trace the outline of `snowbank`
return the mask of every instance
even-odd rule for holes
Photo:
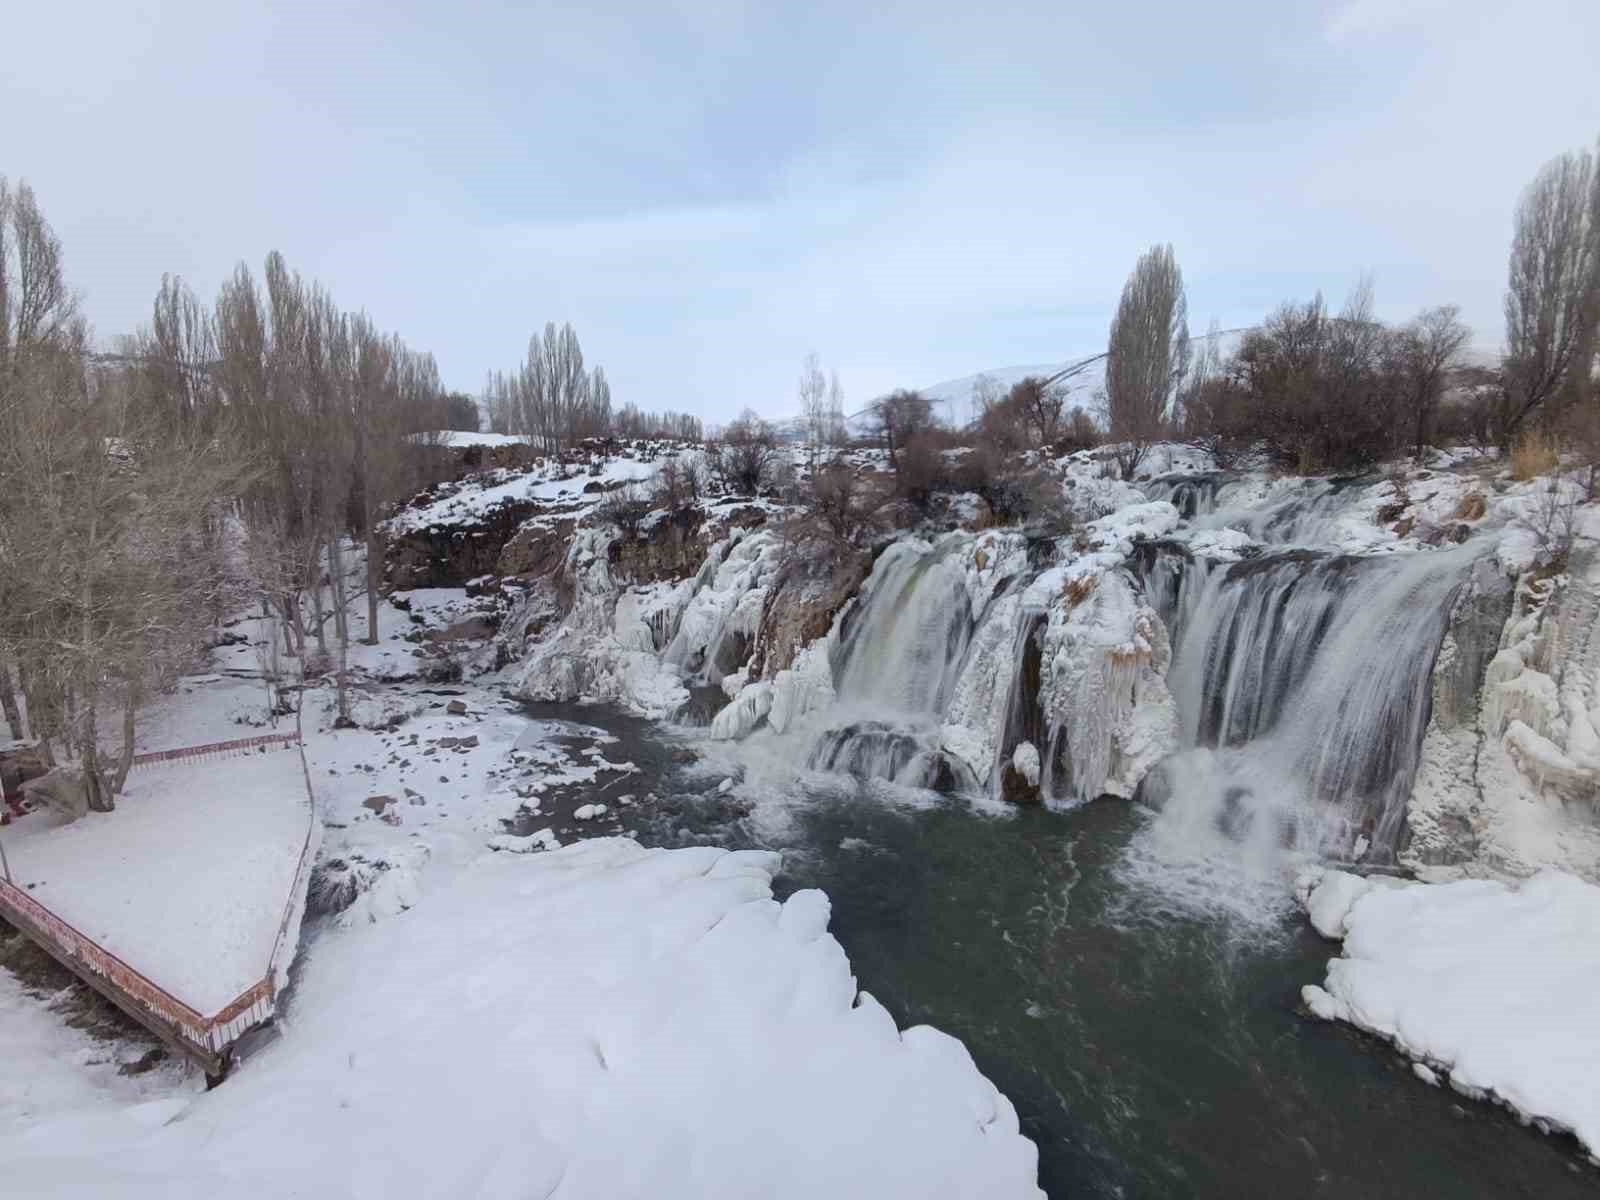
[[[400,918],[320,940],[305,965],[288,1036],[255,1056],[231,1081],[158,1128],[135,1117],[68,1119],[34,1126],[24,1140],[0,1129],[8,1190],[20,1195],[172,1196],[561,1197],[1036,1197],[1036,1149],[1020,1134],[1013,1106],[977,1071],[961,1043],[925,1026],[899,1031],[886,1010],[857,989],[842,948],[826,931],[830,907],[821,892],[803,890],[779,905],[770,894],[778,856],[763,852],[645,850],[631,841],[604,838],[534,855],[492,854]]]
[[[1344,939],[1344,956],[1330,961],[1326,985],[1303,988],[1305,1005],[1321,1019],[1341,1019],[1390,1040],[1467,1096],[1494,1098],[1541,1126],[1571,1130],[1593,1155],[1600,1152],[1600,1028],[1596,1021],[1596,997],[1600,995],[1600,888],[1553,870],[1516,885],[1480,880],[1425,884],[1366,879],[1331,870],[1304,882],[1302,898],[1320,932]]]

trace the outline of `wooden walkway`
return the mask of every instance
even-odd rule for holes
[[[307,828],[270,955],[261,978],[219,1010],[206,1016],[42,905],[10,879],[0,879],[0,916],[24,933],[72,973],[158,1037],[169,1048],[201,1065],[213,1082],[226,1073],[231,1046],[247,1032],[267,1023],[275,1015],[279,980],[295,950],[319,821],[315,797],[299,734],[276,734],[138,755],[133,766],[204,761],[249,754],[293,750],[298,756],[301,776],[311,808]]]

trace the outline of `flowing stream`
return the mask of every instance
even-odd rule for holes
[[[566,708],[567,719],[603,729],[619,739],[609,751],[645,768],[635,785],[659,794],[660,803],[627,811],[625,830],[648,845],[766,846],[785,853],[779,893],[820,886],[833,900],[832,931],[846,949],[858,979],[904,1025],[927,1022],[963,1040],[981,1068],[1016,1104],[1026,1134],[1040,1147],[1040,1184],[1051,1197],[1419,1197],[1593,1197],[1600,1173],[1577,1157],[1573,1143],[1522,1127],[1504,1111],[1421,1083],[1393,1049],[1345,1027],[1312,1019],[1298,1011],[1299,987],[1320,980],[1336,949],[1287,907],[1252,922],[1179,904],[1138,866],[1154,817],[1135,803],[1106,798],[1067,812],[1005,808],[945,796],[908,804],[892,785],[841,778],[833,785],[809,777],[772,801],[787,817],[777,831],[740,814],[715,793],[720,773],[673,762],[682,734],[600,708]]]

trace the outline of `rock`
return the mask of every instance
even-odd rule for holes
[[[425,806],[427,802],[422,796],[412,793],[409,800],[409,804],[413,806]]]
[[[1399,520],[1404,513],[1406,507],[1404,503],[1397,502],[1381,506],[1376,512],[1376,523],[1382,525],[1389,525]]]
[[[362,802],[363,807],[381,815],[391,805],[397,803],[394,797],[386,795],[375,795],[369,797]]]
[[[825,558],[797,557],[786,560],[766,598],[748,666],[748,677],[752,682],[775,677],[779,671],[790,668],[800,650],[828,632],[838,611],[859,589],[870,567],[870,556],[862,552],[828,554]]]
[[[1042,797],[1037,783],[1029,783],[1025,775],[1011,762],[1007,762],[1002,769],[1001,778],[1001,798],[1011,803],[1022,805],[1035,805],[1041,803]]]
[[[460,739],[451,736],[447,736],[437,739],[437,747],[444,749],[453,749],[459,744]]]
[[[458,749],[463,750],[477,747],[480,741],[476,735],[468,735],[458,739],[456,744]]]
[[[446,707],[447,713],[451,715],[466,715],[468,711],[467,705],[462,700],[451,700]]]
[[[24,798],[32,805],[45,807],[71,820],[79,819],[88,812],[88,795],[84,774],[75,768],[62,766],[23,782],[20,789]]]
[[[524,524],[503,546],[494,565],[498,577],[530,578],[551,575],[557,572],[563,564],[577,523],[569,519],[537,519]]]
[[[426,636],[432,643],[485,640],[493,637],[497,629],[497,622],[489,617],[481,614],[468,617],[451,624],[445,628],[429,630]]]
[[[1486,514],[1487,506],[1486,496],[1482,492],[1474,491],[1462,497],[1453,515],[1459,521],[1475,521],[1480,519]]]
[[[579,807],[573,812],[574,819],[581,821],[589,821],[605,814],[609,810],[606,804],[588,804]]]

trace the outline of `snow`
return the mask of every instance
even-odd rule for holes
[[[1110,550],[1125,556],[1132,552],[1133,541],[1157,538],[1172,532],[1180,522],[1178,511],[1169,501],[1149,501],[1119,508],[1115,512],[1089,523],[1088,530],[1090,545],[1097,549]]]
[[[1572,1131],[1593,1156],[1600,1151],[1600,1029],[1596,1023],[1596,997],[1600,995],[1600,888],[1562,872],[1546,871],[1515,885],[1486,879],[1433,884],[1370,880],[1331,870],[1304,886],[1304,901],[1319,931],[1344,938],[1344,956],[1330,961],[1326,984],[1302,989],[1307,1007],[1320,1018],[1343,1020],[1385,1038],[1465,1096],[1493,1098],[1542,1126]]]
[[[1023,741],[1018,744],[1014,750],[1012,763],[1017,772],[1025,779],[1030,786],[1037,786],[1040,780],[1041,764],[1039,751],[1031,742]]]
[[[455,430],[451,431],[440,431],[419,435],[423,439],[430,443],[449,448],[490,447],[497,447],[509,445],[530,445],[530,440],[526,436]]]
[[[29,813],[6,828],[4,844],[15,882],[44,906],[204,1016],[216,1013],[265,976],[313,816],[297,751],[280,749],[199,763],[175,762],[134,769],[113,813],[91,813],[67,825],[43,810]]]
[[[8,1191],[21,1195],[169,1196],[574,1197],[1038,1197],[1035,1147],[1020,1134],[1015,1112],[956,1040],[925,1026],[899,1031],[886,1010],[855,986],[844,952],[827,930],[828,904],[821,892],[801,891],[780,904],[770,895],[777,855],[712,849],[650,851],[623,839],[599,839],[536,855],[490,854],[396,920],[323,937],[308,955],[286,1035],[254,1056],[223,1088],[158,1110],[88,1108],[67,1097],[66,1110],[25,1128],[0,1127]]]
[[[126,1112],[152,1102],[158,1109],[174,1090],[198,1091],[199,1078],[185,1084],[179,1067],[170,1063],[145,1074],[129,1075],[118,1070],[155,1045],[100,1040],[83,1031],[69,1027],[49,1006],[75,993],[72,985],[57,997],[33,991],[7,970],[0,969],[0,1061],[6,1068],[0,1075],[0,1135],[25,1139],[34,1123],[66,1110],[89,1114]]]
[[[455,484],[441,484],[431,492],[429,502],[401,509],[385,526],[391,534],[406,534],[424,529],[479,524],[501,507],[523,502],[561,509],[574,516],[591,511],[604,499],[604,491],[585,492],[585,488],[594,483],[607,490],[628,482],[643,482],[655,476],[657,464],[624,457],[602,459],[592,470],[548,460],[532,469],[504,469],[477,475]]]

